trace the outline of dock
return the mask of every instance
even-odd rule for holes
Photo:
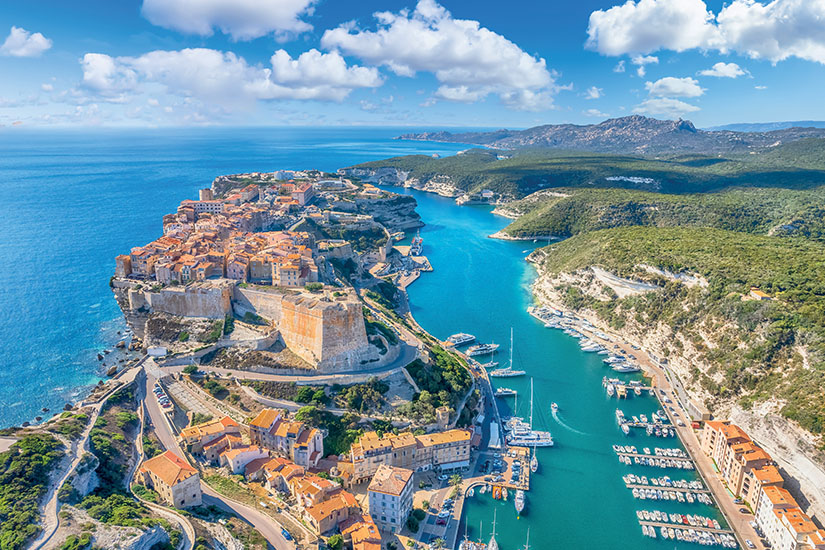
[[[693,462],[693,460],[686,456],[683,457],[675,456],[674,457],[640,453],[616,452],[617,456],[626,456],[632,458],[645,458],[677,460],[685,461],[689,462]]]
[[[667,487],[651,485],[631,484],[626,484],[627,489],[649,489],[660,490],[664,492],[684,493],[698,493],[711,494],[711,491],[707,489],[687,489],[672,487]]]

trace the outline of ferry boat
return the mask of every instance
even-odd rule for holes
[[[523,490],[519,489],[516,493],[514,500],[514,505],[516,512],[520,515],[524,508],[525,504],[525,495]]]
[[[452,335],[447,338],[447,342],[452,344],[455,346],[460,346],[475,341],[475,336],[465,333],[458,333]]]
[[[495,394],[496,397],[502,397],[513,396],[517,395],[517,391],[509,388],[502,387],[496,389]]]
[[[550,431],[540,431],[532,429],[533,417],[533,382],[531,378],[530,420],[529,424],[518,418],[511,418],[508,422],[510,428],[510,432],[506,438],[508,445],[516,446],[537,447],[546,447],[553,446],[554,442]]]
[[[468,356],[475,356],[482,355],[495,352],[499,348],[499,344],[478,344],[470,347],[466,352]]]
[[[525,375],[527,371],[521,370],[517,370],[513,368],[513,332],[511,327],[510,344],[510,352],[509,363],[507,367],[493,370],[488,373],[490,377],[513,377]]]
[[[421,256],[423,249],[423,240],[420,236],[420,230],[412,240],[409,251],[409,256]]]

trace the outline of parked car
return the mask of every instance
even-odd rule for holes
[[[749,548],[753,549],[757,547],[753,543],[750,539],[746,539],[745,542],[748,547]]]
[[[281,531],[283,537],[288,541],[292,541],[294,539],[293,538],[289,532],[284,528],[282,528]]]

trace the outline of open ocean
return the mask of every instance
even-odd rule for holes
[[[0,428],[59,412],[66,403],[80,399],[103,375],[96,354],[115,345],[125,325],[107,284],[114,269],[114,257],[161,235],[161,216],[174,211],[181,199],[197,198],[197,189],[209,186],[216,176],[229,173],[314,168],[330,171],[356,163],[407,154],[452,154],[467,147],[462,145],[401,141],[391,139],[410,128],[216,128],[137,130],[33,130],[0,127],[0,397]],[[44,406],[52,412],[39,413]]]

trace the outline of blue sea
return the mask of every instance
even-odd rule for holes
[[[360,162],[408,154],[453,154],[467,146],[392,140],[410,128],[201,128],[195,129],[47,131],[6,128],[0,129],[0,394],[0,428],[51,415],[68,403],[82,398],[104,373],[96,354],[113,347],[125,326],[107,283],[114,270],[114,256],[160,236],[162,215],[173,212],[182,199],[197,197],[197,189],[208,186],[216,176],[229,173],[314,168],[330,171]],[[115,360],[106,356],[107,366]]]

